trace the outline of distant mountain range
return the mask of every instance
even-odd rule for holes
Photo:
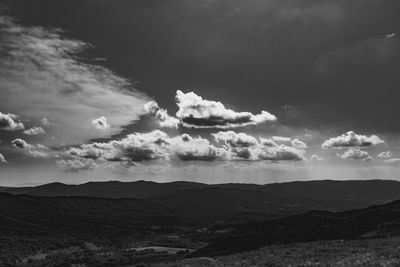
[[[329,201],[358,201],[370,204],[385,202],[400,198],[400,182],[393,180],[354,180],[344,181],[326,180],[300,181],[280,183],[274,183],[262,185],[254,184],[238,184],[232,183],[211,185],[200,183],[182,181],[163,183],[159,183],[140,180],[141,181],[127,182],[112,181],[100,182],[91,182],[75,185],[59,183],[51,183],[37,186],[23,187],[0,187],[0,192],[15,194],[23,194],[35,196],[80,196],[104,198],[133,198],[146,199],[162,197],[173,194],[189,190],[195,190],[215,188],[246,190],[262,192],[272,195],[290,199],[315,199]]]
[[[127,183],[119,182],[92,182],[80,185],[68,185],[56,183],[33,187],[1,188],[0,197],[0,242],[7,250],[18,244],[26,244],[27,240],[40,240],[56,247],[60,239],[63,244],[76,241],[123,245],[135,240],[151,238],[162,234],[178,232],[186,236],[186,231],[191,231],[196,239],[209,244],[198,251],[196,255],[218,255],[244,251],[275,243],[296,242],[381,236],[387,234],[400,234],[400,201],[383,204],[400,198],[400,182],[387,180],[349,181],[318,181],[280,183],[263,185],[249,184],[225,184],[211,185],[187,182],[160,183],[140,181]]]
[[[77,185],[70,185],[59,183],[53,183],[32,187],[0,187],[1,198],[13,199],[18,202],[12,202],[6,208],[10,209],[15,204],[25,200],[27,207],[39,201],[43,203],[37,209],[44,209],[48,205],[54,208],[55,203],[60,203],[56,210],[62,210],[65,201],[73,201],[74,205],[82,212],[90,211],[90,207],[85,204],[89,201],[95,210],[101,205],[116,205],[115,209],[120,210],[134,203],[135,207],[143,206],[142,210],[147,212],[146,205],[161,207],[165,209],[163,216],[168,213],[174,224],[203,226],[219,222],[245,222],[268,219],[297,214],[312,210],[319,210],[340,211],[365,207],[389,202],[400,198],[400,182],[391,180],[342,181],[322,180],[320,181],[313,181],[277,183],[262,185],[252,184],[221,184],[211,185],[189,182],[180,182],[160,183],[143,181],[127,182],[110,181],[106,182],[93,182]],[[13,197],[7,194],[20,195],[20,197]],[[3,204],[0,208],[0,213],[5,206]],[[9,216],[14,216],[12,211]],[[102,208],[97,211],[103,212]]]
[[[141,181],[129,182],[110,181],[102,182],[91,182],[75,185],[60,183],[56,182],[37,186],[23,187],[0,187],[0,192],[15,194],[24,194],[36,196],[45,196],[49,197],[58,196],[82,196],[104,198],[140,198],[140,199],[163,196],[174,193],[179,191],[191,189],[201,188],[205,186],[204,184],[191,182],[181,182],[159,183],[139,180]]]

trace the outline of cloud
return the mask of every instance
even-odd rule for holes
[[[135,90],[129,81],[101,66],[82,62],[80,55],[91,46],[81,41],[64,38],[60,29],[49,29],[41,27],[27,27],[19,24],[9,17],[0,14],[0,51],[0,83],[2,87],[0,91],[0,106],[6,110],[14,112],[31,120],[38,120],[46,118],[60,127],[53,127],[47,131],[58,141],[67,144],[74,144],[94,138],[118,133],[122,127],[138,119],[144,112],[142,106],[149,100],[147,96]],[[112,126],[106,131],[96,131],[87,122],[98,116],[98,114],[103,114]],[[0,124],[10,129],[22,128],[22,124],[12,124],[11,120],[2,114]],[[24,97],[22,102],[20,96]],[[47,142],[52,142],[50,138]]]
[[[50,122],[47,118],[43,118],[39,121],[43,124],[41,125],[48,126],[50,125]]]
[[[273,141],[278,142],[290,142],[292,139],[288,137],[273,136],[272,139]]]
[[[40,144],[39,144],[35,146],[26,142],[25,140],[18,138],[11,141],[11,146],[16,149],[23,151],[25,155],[35,158],[45,158],[49,157],[48,149],[47,147]]]
[[[75,159],[69,160],[59,159],[61,160],[56,160],[56,163],[59,168],[64,171],[69,172],[76,172],[82,170],[91,170],[95,169],[97,165],[93,160],[87,159]]]
[[[337,137],[331,138],[327,140],[322,144],[322,148],[324,149],[337,148],[360,147],[368,147],[370,146],[380,144],[385,142],[379,138],[379,137],[375,135],[370,135],[372,136],[368,137],[364,135],[359,135],[352,131],[350,131],[345,134],[343,134]]]
[[[377,155],[378,158],[391,158],[392,156],[392,155],[391,151],[385,151],[387,152],[382,152]]]
[[[228,109],[220,102],[206,100],[194,93],[195,92],[184,93],[179,90],[176,93],[176,98],[179,109],[175,115],[181,120],[182,125],[186,127],[199,128],[232,128],[259,124],[268,121],[276,121],[276,117],[268,112],[262,110],[260,114],[254,115],[249,112],[236,112],[230,109]]]
[[[166,109],[161,109],[155,101],[150,101],[144,105],[144,110],[150,115],[154,116],[158,121],[160,126],[162,127],[177,128],[180,123],[178,119],[174,117],[169,115]]]
[[[107,129],[111,127],[109,123],[108,125],[107,118],[103,116],[100,116],[99,118],[92,120],[91,124],[97,129],[99,130],[103,130]]]
[[[11,131],[20,130],[24,129],[24,124],[21,122],[19,122],[17,121],[18,117],[17,115],[11,114],[10,113],[6,114],[0,112],[0,130],[7,130]],[[0,89],[0,93],[1,95],[1,91]]]
[[[11,142],[12,147],[16,148],[17,149],[32,149],[33,147],[32,145],[28,144],[25,140],[17,138],[12,141]]]
[[[385,37],[385,38],[390,39],[396,36],[396,33],[388,33],[390,34],[386,34]]]
[[[400,164],[400,158],[390,158],[392,159],[388,159],[384,160],[385,163],[390,164]]]
[[[247,134],[243,133],[238,133],[231,131],[221,131],[213,135],[212,133],[212,135],[216,141],[217,142],[224,142],[226,146],[235,147],[244,147],[257,146],[258,142],[256,138]]]
[[[182,135],[183,136],[172,138],[171,142],[174,153],[178,158],[184,161],[194,160],[211,161],[224,158],[226,151],[222,148],[218,148],[213,145],[206,139],[199,137],[194,138],[186,134]]]
[[[323,158],[317,155],[312,155],[310,158],[310,160],[316,161],[320,161],[324,159]]]
[[[240,159],[249,160],[253,160],[290,161],[292,160],[297,161],[304,159],[304,150],[284,145],[278,145],[272,139],[259,138],[259,139],[244,133],[238,133],[231,131],[224,132],[219,132],[213,135],[216,142],[224,142],[227,153],[227,160],[236,160]]]
[[[295,139],[291,141],[292,147],[300,149],[307,149],[308,147],[306,143],[297,139]]]
[[[89,159],[100,159],[110,161],[120,161],[129,160],[138,162],[148,160],[167,158],[168,154],[166,148],[169,139],[167,134],[158,130],[147,133],[136,133],[127,135],[126,137],[120,140],[113,140],[109,142],[100,143],[84,144],[78,147],[74,147],[67,150],[67,154]]]
[[[46,131],[41,127],[33,127],[29,129],[28,129],[23,132],[26,135],[41,135],[46,133]]]
[[[155,130],[147,133],[133,133],[120,140],[112,140],[108,142],[96,142],[67,148],[62,153],[58,153],[60,159],[68,160],[75,159],[89,159],[94,161],[99,164],[106,162],[136,162],[156,160],[170,160],[174,158],[184,161],[213,161],[217,160],[224,161],[246,160],[297,161],[304,159],[305,150],[284,145],[278,145],[270,139],[259,139],[244,133],[236,133],[232,131],[214,133],[212,135],[217,143],[225,143],[221,148],[213,144],[209,140],[199,136],[195,137],[185,134],[172,137],[160,130]],[[62,162],[64,167],[66,163]]]
[[[0,154],[0,163],[7,163],[7,161],[1,152]]]
[[[368,153],[367,151],[364,151],[358,148],[350,148],[342,154],[337,154],[337,156],[343,159],[350,159],[367,161],[372,160],[372,158]]]

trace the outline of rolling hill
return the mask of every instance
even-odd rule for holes
[[[358,239],[368,237],[379,237],[394,236],[400,234],[400,200],[383,205],[372,206],[364,209],[353,210],[341,212],[317,211],[312,211],[305,213],[277,219],[241,224],[235,224],[220,226],[218,225],[208,229],[208,233],[213,239],[211,243],[205,247],[197,251],[195,255],[200,255],[204,256],[230,254],[252,250],[265,246],[276,244],[325,240]]]
[[[141,181],[129,182],[110,181],[102,182],[89,182],[82,184],[75,185],[56,182],[32,187],[1,187],[0,192],[15,194],[24,194],[36,196],[46,196],[50,197],[57,196],[81,196],[105,198],[139,198],[143,199],[147,198],[163,196],[184,190],[200,188],[207,186],[204,184],[184,181],[165,183],[159,183],[140,180]]]

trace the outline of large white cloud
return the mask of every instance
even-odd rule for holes
[[[0,113],[0,130],[7,130],[12,131],[17,130],[21,130],[25,128],[23,123],[16,120],[18,120],[18,116],[13,114],[7,113],[9,114],[5,114],[1,112]],[[1,91],[0,89],[0,93],[1,95]],[[1,98],[0,100],[1,102]]]
[[[217,143],[218,142],[224,142],[227,152],[227,156],[229,160],[241,159],[248,160],[264,160],[279,161],[292,160],[296,161],[304,159],[305,150],[302,148],[291,147],[283,144],[279,145],[275,143],[272,139],[259,138],[259,139],[245,133],[238,133],[231,131],[227,131],[223,132],[219,132],[213,135]]]
[[[367,136],[363,135],[359,135],[352,131],[350,131],[345,134],[343,134],[339,136],[331,138],[325,141],[322,145],[322,149],[337,148],[360,147],[367,147],[383,143],[385,142],[382,140],[376,135]]]
[[[172,138],[170,141],[172,150],[175,155],[180,159],[184,161],[193,160],[213,161],[219,159],[224,159],[226,154],[226,150],[222,148],[218,148],[213,145],[206,139],[199,137],[194,138],[184,133],[182,136]]]
[[[255,115],[249,112],[236,112],[230,109],[225,108],[224,104],[220,102],[207,100],[196,94],[194,92],[184,93],[182,91],[178,90],[176,94],[176,98],[179,109],[176,114],[177,117],[185,127],[202,128],[232,128],[250,125],[254,125],[268,121],[275,121],[277,117],[263,110],[260,114]]]
[[[142,107],[144,103],[148,102],[149,98],[133,89],[129,81],[100,66],[81,62],[79,54],[90,46],[82,41],[63,38],[61,31],[48,29],[40,27],[28,27],[18,24],[9,17],[0,14],[0,69],[0,107],[9,112],[16,113],[32,121],[44,118],[54,123],[47,131],[55,138],[54,142],[69,144],[82,142],[95,137],[101,137],[119,132],[122,126],[126,125],[139,118],[144,112]],[[112,127],[104,131],[97,131],[91,127],[90,122],[101,115],[106,116]],[[9,129],[22,128],[22,123],[19,127],[11,124],[9,118],[4,118],[4,113],[0,119],[0,125],[4,125],[4,120],[8,121]],[[50,143],[52,138],[45,141]]]
[[[372,158],[367,151],[362,150],[358,148],[350,148],[341,154],[337,154],[337,156],[343,159],[350,159],[367,161],[372,160]]]
[[[303,160],[305,151],[304,149],[283,145],[279,145],[270,139],[256,138],[244,133],[236,133],[231,131],[212,134],[217,143],[225,143],[222,147],[217,146],[213,144],[207,139],[200,137],[193,137],[187,134],[184,134],[172,137],[160,130],[156,130],[146,133],[134,133],[128,135],[123,139],[106,142],[97,142],[71,147],[58,154],[59,158],[57,164],[65,170],[70,169],[86,169],[85,159],[94,161],[95,163],[114,162],[137,162],[162,159],[167,160],[175,158],[185,161],[193,160],[210,161],[218,160],[223,161],[246,160],[293,161]],[[78,162],[74,159],[84,159],[83,161]],[[89,162],[89,166],[94,166]]]

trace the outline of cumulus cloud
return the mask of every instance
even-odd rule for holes
[[[217,159],[223,159],[225,155],[226,151],[222,148],[218,148],[213,145],[206,139],[199,137],[194,138],[186,134],[182,135],[182,136],[171,139],[172,149],[178,158],[184,161],[192,160],[213,161]]]
[[[11,18],[0,14],[0,48],[1,52],[0,57],[0,106],[6,110],[18,114],[31,120],[38,120],[46,118],[59,126],[51,128],[51,134],[56,137],[57,141],[67,144],[75,144],[79,142],[85,142],[90,139],[118,133],[122,127],[138,119],[144,113],[142,105],[150,100],[147,96],[135,90],[129,81],[101,66],[82,62],[80,55],[91,46],[81,41],[64,38],[61,30],[38,27],[28,27],[20,25]],[[97,131],[87,122],[98,116],[98,114],[103,114],[112,126],[106,131]],[[0,120],[0,128],[14,129],[22,128],[22,124],[12,124],[10,117],[6,118],[3,113]],[[51,138],[45,141],[51,143]],[[21,102],[21,96],[25,98]]]
[[[11,146],[14,148],[19,150],[23,152],[27,155],[36,158],[45,158],[49,156],[48,151],[47,153],[48,148],[47,147],[40,144],[39,144],[35,146],[26,142],[25,140],[18,138],[11,141]]]
[[[150,101],[144,105],[144,110],[150,115],[154,116],[158,121],[160,126],[162,127],[177,128],[180,123],[179,119],[169,115],[166,109],[164,109],[160,108],[156,101]]]
[[[307,149],[308,147],[306,143],[297,139],[295,139],[291,141],[292,147],[300,149]]]
[[[13,147],[19,149],[30,149],[34,147],[32,145],[27,143],[25,140],[18,138],[11,141],[12,148]]]
[[[146,133],[134,133],[128,135],[123,139],[106,142],[97,142],[66,148],[64,152],[59,154],[61,159],[65,160],[80,159],[89,159],[94,161],[99,164],[103,162],[137,162],[161,159],[168,160],[174,158],[184,161],[196,160],[207,161],[212,161],[219,160],[223,161],[246,160],[264,160],[277,161],[292,160],[296,161],[304,159],[305,150],[284,145],[279,145],[269,139],[256,138],[244,133],[236,133],[231,131],[212,134],[216,143],[223,143],[222,147],[214,145],[209,140],[199,136],[195,137],[185,134],[172,137],[160,130],[156,130]],[[62,161],[62,166],[68,165]]]
[[[0,154],[0,163],[7,163],[7,161],[1,152]]]
[[[46,131],[41,127],[33,127],[29,129],[28,129],[23,132],[26,135],[41,135],[46,133]]]
[[[364,151],[358,148],[349,148],[348,150],[341,154],[337,154],[337,156],[343,159],[350,159],[367,161],[372,160],[372,158],[368,153],[367,151]]]
[[[390,151],[384,151],[386,152],[382,152],[377,155],[378,158],[391,158],[392,156],[392,152]]]
[[[312,155],[310,158],[310,160],[316,161],[320,161],[324,159],[323,158],[317,155]]]
[[[274,136],[272,138],[273,141],[278,142],[291,142],[292,139],[288,137]]]
[[[176,98],[179,109],[175,115],[181,120],[182,125],[186,127],[201,128],[231,128],[259,124],[268,121],[276,121],[276,117],[268,112],[262,110],[260,114],[255,115],[249,112],[236,112],[230,109],[227,109],[221,102],[206,100],[194,93],[195,92],[183,93],[182,91],[178,90],[176,94]]]
[[[244,147],[257,146],[258,144],[258,140],[254,137],[244,133],[238,133],[231,131],[221,131],[215,134],[212,134],[216,142],[224,142],[226,146],[235,147]]]
[[[352,131],[350,131],[345,134],[339,135],[341,136],[331,138],[327,140],[322,144],[322,148],[324,149],[337,148],[360,147],[367,147],[383,143],[385,142],[376,135],[372,135],[368,137],[364,135],[359,135]]]
[[[17,121],[18,117],[17,115],[11,114],[10,113],[6,114],[0,112],[0,130],[10,130],[8,131],[20,130],[24,129],[24,124],[21,122],[19,122]],[[0,89],[0,93],[1,95],[1,91]]]
[[[110,161],[124,161],[122,160],[140,161],[156,159],[167,158],[168,154],[166,148],[169,139],[167,134],[158,130],[156,130],[149,133],[137,133],[131,134],[120,140],[113,140],[109,142],[86,144],[71,148],[66,152],[71,155],[89,159],[100,159]]]
[[[99,117],[99,118],[92,120],[91,124],[97,129],[100,130],[104,130],[110,128],[110,124],[108,122],[106,117],[102,116]]]
[[[260,138],[258,139],[250,135],[243,133],[238,133],[231,131],[224,132],[219,132],[213,135],[216,142],[223,142],[227,151],[226,156],[228,160],[242,159],[247,160],[270,160],[274,161],[295,160],[295,161],[304,159],[303,154],[306,152],[302,149],[277,144],[271,139]]]

